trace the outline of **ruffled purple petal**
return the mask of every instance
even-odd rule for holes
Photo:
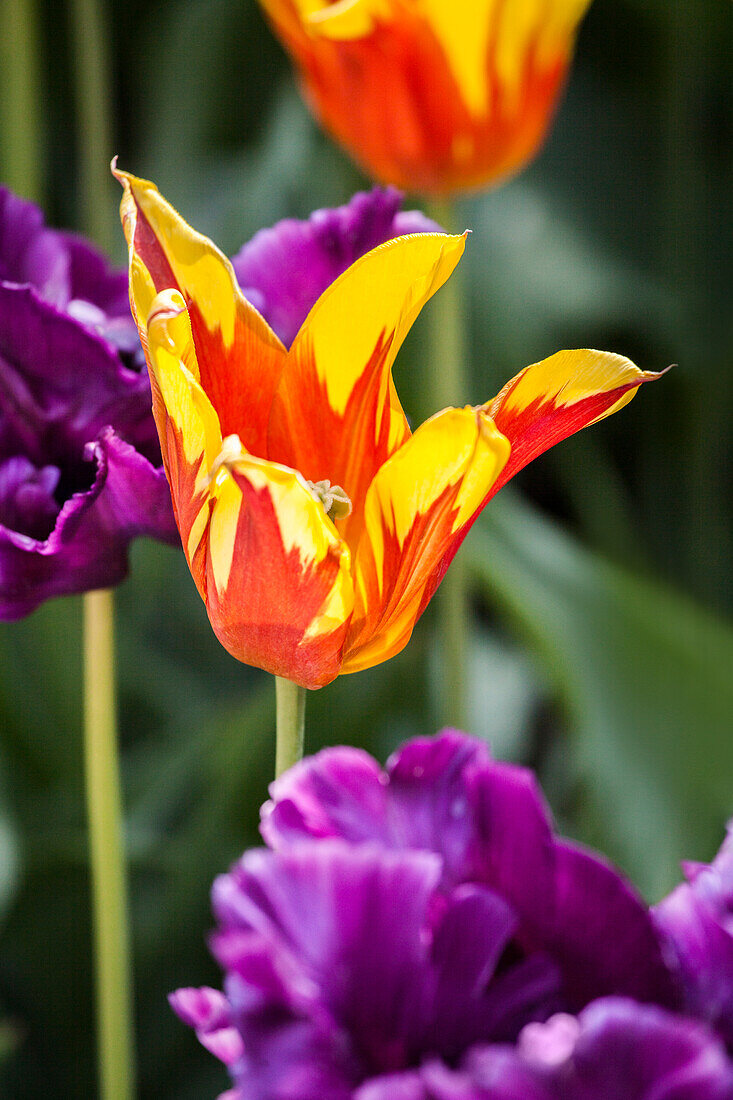
[[[311,308],[325,289],[357,259],[383,242],[408,233],[436,231],[438,227],[418,211],[400,213],[402,195],[393,188],[376,188],[371,191],[357,194],[343,207],[315,211],[306,221],[287,219],[257,233],[232,260],[237,279],[245,295],[262,314],[286,346],[290,345]]]
[[[108,260],[83,238],[69,232],[57,232],[68,256],[69,268],[69,300],[85,301],[94,305],[110,319],[122,318],[131,321],[127,270],[113,267]]]
[[[37,540],[45,540],[53,529],[60,507],[54,495],[60,479],[60,469],[54,466],[37,467],[22,455],[17,455],[0,462],[0,524]]]
[[[222,1060],[232,1052],[232,1027],[243,1042],[241,1057],[229,1064],[232,1078],[244,1097],[351,1098],[353,1089],[372,1079],[399,1077],[400,1089],[414,1086],[412,1071],[424,1058],[456,1060],[470,1042],[515,1038],[526,1022],[546,1019],[558,1004],[559,975],[552,961],[536,954],[532,959],[517,959],[511,947],[517,919],[504,901],[481,886],[465,885],[447,894],[437,889],[442,871],[439,856],[420,850],[391,851],[373,843],[352,845],[340,840],[303,841],[287,852],[251,851],[213,886],[213,906],[219,927],[211,939],[212,951],[225,972],[226,1004],[210,990],[181,990],[171,1000],[177,1013]]]
[[[108,424],[153,461],[160,453],[150,408],[151,401],[148,377],[125,368],[110,343],[39,297],[34,289],[0,284],[0,418],[3,422],[2,444],[6,453],[22,452],[39,464],[51,457],[68,471],[74,463],[80,464],[84,445],[95,439]]]
[[[419,1040],[421,1050],[437,1051],[450,1060],[455,1059],[467,1046],[490,1036],[493,1040],[514,1039],[523,1024],[532,1019],[545,1019],[559,1004],[560,975],[551,961],[543,955],[521,960],[503,958],[517,929],[517,919],[512,909],[496,895],[480,887],[462,886],[451,894],[449,905],[434,931],[432,957],[436,978],[429,1021]]]
[[[605,998],[590,1004],[577,1018],[560,1015],[543,1024],[530,1024],[521,1034],[517,1047],[474,1047],[463,1060],[461,1068],[475,1084],[479,1096],[489,1096],[497,1100],[730,1100],[733,1096],[733,1068],[721,1043],[705,1026],[655,1006],[644,1005],[622,998]]]
[[[568,1065],[555,1068],[555,1078],[564,1083],[567,1074],[573,1083],[568,1091],[573,1100],[670,1100],[730,1100],[733,1095],[733,1071],[722,1045],[704,1026],[652,1006],[641,1006],[630,1001],[610,999],[591,1004],[580,1016],[580,1033]]]
[[[686,1009],[692,1014],[713,1024],[729,1044],[733,1047],[733,826],[729,825],[728,834],[718,854],[710,865],[692,864],[684,865],[688,882],[681,884],[655,908],[655,918],[667,940],[683,985]]]
[[[42,213],[38,207],[14,194],[4,187],[0,187],[0,280],[18,284],[31,284],[47,302],[63,308],[71,297],[71,262],[61,235],[45,227]]]
[[[576,1010],[596,996],[622,994],[673,1006],[677,995],[662,953],[658,935],[646,907],[619,874],[599,858],[555,837],[548,811],[533,775],[521,767],[493,762],[484,743],[455,731],[445,731],[436,737],[413,740],[393,756],[384,774],[367,755],[348,749],[326,750],[297,766],[271,786],[271,801],[263,810],[262,833],[269,845],[283,851],[305,837],[341,836],[353,844],[373,840],[391,848],[432,850],[443,859],[443,888],[449,889],[461,882],[482,883],[507,901],[518,917],[517,944],[528,955],[540,952],[553,959],[562,972],[566,1007]]]
[[[338,837],[353,843],[370,840],[377,840],[391,846],[391,832],[388,821],[388,795],[386,778],[377,762],[364,751],[346,745],[323,751],[296,764],[272,783],[269,788],[271,799],[262,807],[261,832],[267,844],[274,849],[287,848],[299,840]]]
[[[41,541],[0,525],[0,619],[15,619],[27,614],[47,598],[81,592],[118,583],[127,574],[127,546],[133,537],[146,535],[176,544],[178,536],[173,516],[168,485],[162,468],[156,468],[108,427],[102,431],[97,442],[87,445],[86,458],[91,480],[89,488],[72,495],[62,506],[54,527],[47,539]]]

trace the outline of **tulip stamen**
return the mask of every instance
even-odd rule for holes
[[[347,517],[352,512],[352,503],[344,489],[340,486],[331,484],[329,480],[322,480],[317,482],[307,481],[308,486],[316,500],[322,504],[328,518],[333,521]]]

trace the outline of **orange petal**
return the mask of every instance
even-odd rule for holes
[[[154,295],[165,290],[178,290],[183,297],[190,317],[199,381],[217,413],[224,435],[238,433],[248,450],[265,455],[267,425],[273,397],[285,359],[285,349],[261,316],[243,297],[229,260],[204,236],[194,231],[161,196],[152,183],[113,169],[124,189],[121,214],[130,254],[132,306],[144,347],[149,311]]]
[[[659,378],[663,372],[640,371],[630,360],[614,354],[584,349],[560,352],[523,370],[505,386],[496,398],[482,406],[511,444],[511,455],[501,475],[490,492],[491,497],[520,470],[541,453],[578,431],[614,413],[630,401],[641,383]]]
[[[291,469],[242,453],[232,459],[230,454],[214,478],[214,503],[209,527],[206,573],[206,602],[211,624],[221,643],[235,658],[313,689],[332,681],[340,670],[342,647],[353,604],[353,587],[350,572],[350,552],[299,474]]]
[[[510,445],[482,409],[447,409],[424,423],[404,446],[391,457],[379,471],[369,489],[365,509],[365,528],[355,556],[355,608],[344,651],[344,673],[366,668],[393,656],[406,645],[415,623],[445,573],[444,561],[453,555],[507,460]]]

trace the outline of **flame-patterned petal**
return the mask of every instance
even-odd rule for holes
[[[483,410],[469,408],[444,410],[423,424],[405,445],[386,462],[372,482],[366,498],[364,532],[358,544],[354,566],[356,597],[355,609],[344,652],[344,673],[375,665],[400,651],[410,638],[414,624],[442,579],[441,562],[463,537],[509,457],[509,444]]]
[[[364,255],[329,286],[309,312],[288,353],[238,290],[230,265],[207,240],[193,233],[150,184],[119,174],[125,188],[122,210],[130,247],[130,293],[151,375],[154,413],[181,538],[191,570],[219,640],[237,658],[309,687],[319,687],[339,675],[379,664],[402,649],[471,524],[492,494],[531,459],[565,437],[623,407],[641,384],[660,375],[641,371],[623,357],[588,350],[563,352],[523,370],[490,402],[477,408],[446,409],[411,434],[392,381],[391,368],[400,345],[422,306],[449,276],[463,251],[465,239],[431,232],[399,237]]]
[[[243,453],[216,475],[208,540],[207,579],[207,608],[214,631],[225,648],[236,658],[313,689],[334,679],[340,670],[342,645],[353,606],[353,586],[350,571],[350,553],[299,472]]]
[[[423,305],[446,281],[463,253],[466,238],[427,233],[393,239],[368,253],[346,270],[319,298],[294,341],[273,404],[267,455],[292,467],[314,482],[326,478],[344,488],[354,506],[350,517],[339,524],[340,533],[354,546],[361,528],[363,507],[368,487],[384,462],[409,438],[410,430],[393,384],[391,370],[399,348]]]
[[[511,456],[491,494],[495,493],[521,469],[540,454],[585,427],[604,419],[630,402],[641,384],[659,378],[663,372],[641,371],[624,356],[587,349],[559,352],[540,362],[528,366],[506,385],[493,401],[483,407],[512,445]]]
[[[207,238],[193,230],[159,193],[154,184],[114,169],[125,191],[121,206],[123,225],[130,249],[130,263],[135,284],[132,305],[144,347],[149,311],[155,295],[165,290],[179,290],[189,314],[200,382],[218,415],[225,436],[237,432],[248,449],[264,455],[271,403],[285,360],[285,349],[259,313],[243,297],[230,262]]]

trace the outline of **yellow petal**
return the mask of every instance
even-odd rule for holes
[[[594,423],[616,412],[632,399],[639,385],[659,377],[659,372],[642,371],[630,360],[620,355],[587,349],[559,352],[526,368],[506,385],[497,397],[485,406],[492,417],[501,412],[504,418],[514,418],[530,407],[550,406],[555,410],[576,405],[589,399],[610,395],[612,399],[587,420],[584,426]]]
[[[156,293],[171,289],[180,292],[188,310],[195,350],[196,379],[201,383],[217,413],[225,434],[239,433],[250,450],[264,454],[271,404],[284,361],[285,349],[259,313],[243,298],[229,260],[204,236],[194,231],[160,194],[151,182],[114,170],[124,189],[120,212],[129,246],[131,302],[144,346],[149,313]]]
[[[115,169],[116,178],[122,183],[125,191],[121,205],[121,214],[128,243],[146,266],[158,290],[173,286],[180,290],[187,302],[195,302],[210,332],[220,330],[225,347],[230,347],[234,339],[238,310],[242,311],[261,339],[279,346],[280,342],[264,320],[242,295],[230,262],[208,238],[194,230],[160,194],[153,183]],[[146,224],[141,233],[136,233],[141,216]]]
[[[350,40],[364,37],[373,31],[378,20],[390,18],[393,6],[391,0],[339,0],[335,3],[329,3],[325,0],[297,0],[298,8],[307,28],[324,36],[339,40]]]
[[[165,412],[180,437],[183,457],[188,464],[196,467],[196,490],[206,487],[210,470],[221,447],[222,436],[217,415],[207,396],[198,382],[196,360],[188,315],[183,298],[178,291],[166,291],[158,294],[151,304],[147,329],[147,339],[150,368],[165,408]],[[166,441],[159,427],[162,445]]]
[[[314,362],[319,378],[325,385],[328,402],[337,414],[343,414],[350,396],[378,345],[385,339],[390,345],[385,367],[390,368],[406,335],[423,306],[452,273],[465,248],[465,237],[429,233],[400,237],[389,241],[363,256],[347,269],[321,296],[311,310],[293,344],[290,358]],[[287,373],[281,384],[287,386]],[[297,369],[288,364],[287,371]]]

